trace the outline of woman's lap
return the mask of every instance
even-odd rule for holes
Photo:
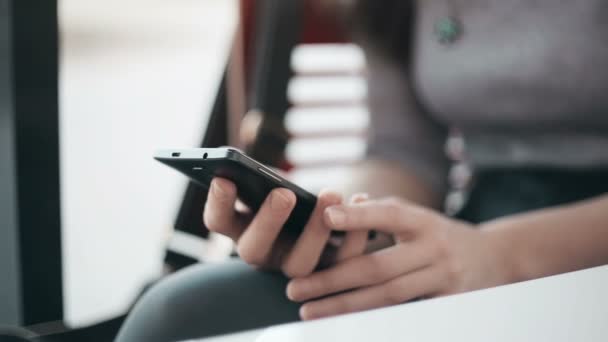
[[[221,334],[262,327],[297,320],[299,306],[286,298],[285,291],[287,279],[279,274],[258,271],[238,260],[232,260],[224,263],[212,265],[198,265],[187,268],[167,278],[150,289],[138,302],[123,325],[118,337],[117,341],[169,341]]]

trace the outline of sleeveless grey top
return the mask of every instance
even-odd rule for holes
[[[501,167],[534,167],[583,168],[608,166],[608,0],[419,0],[412,46],[412,62],[409,68],[370,48],[365,48],[369,67],[369,100],[371,117],[368,157],[398,161],[440,192],[444,192],[448,163],[443,150],[448,127],[456,127],[464,133],[468,158],[476,168]],[[451,42],[441,41],[437,33],[437,24],[451,17],[459,32]]]

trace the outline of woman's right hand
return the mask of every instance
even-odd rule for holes
[[[236,209],[237,199],[237,190],[235,184],[223,178],[214,178],[211,184],[208,197],[203,214],[205,225],[212,231],[229,237],[235,242],[238,254],[245,262],[258,267],[281,271],[290,278],[307,276],[313,272],[321,262],[321,258],[326,255],[331,229],[324,223],[323,214],[326,207],[341,204],[342,200],[341,196],[335,192],[324,191],[319,194],[316,206],[303,231],[295,243],[286,244],[277,239],[282,228],[289,216],[296,203],[296,197],[293,192],[285,188],[277,188],[271,192],[255,215]],[[361,234],[349,238],[349,249],[363,251],[368,235]],[[335,256],[344,253],[329,253]]]

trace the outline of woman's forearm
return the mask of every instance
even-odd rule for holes
[[[342,192],[347,195],[357,192],[367,192],[371,198],[392,197],[400,197],[424,206],[434,208],[438,208],[441,202],[441,198],[440,194],[435,193],[410,171],[393,162],[369,159],[353,165],[350,176],[344,183],[340,185]]]
[[[359,192],[367,192],[371,198],[396,197],[407,199],[407,200],[427,207],[436,208],[440,207],[440,195],[434,192],[427,186],[414,174],[397,163],[387,161],[367,159],[353,166],[351,170],[351,175],[342,186],[342,193],[347,195]],[[367,245],[367,252],[373,251],[385,248],[394,244],[393,237],[389,234],[378,232],[375,239],[369,241]]]
[[[527,280],[600,265],[608,263],[608,195],[599,197],[570,205],[551,208],[518,215],[514,215],[488,222],[482,225],[482,231],[487,234],[489,242],[499,255],[499,261],[507,272],[507,281],[512,282]]]

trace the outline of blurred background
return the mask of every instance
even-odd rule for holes
[[[2,128],[7,148],[0,150],[6,163],[0,168],[0,180],[9,187],[0,205],[4,229],[0,265],[7,277],[0,279],[0,300],[11,302],[0,313],[0,324],[30,325],[56,320],[70,328],[85,327],[125,314],[144,287],[166,274],[196,262],[214,262],[230,257],[231,243],[208,232],[201,221],[201,210],[207,194],[187,181],[185,177],[151,159],[157,148],[235,145],[269,166],[281,168],[293,181],[314,193],[347,177],[347,165],[363,157],[368,114],[366,104],[365,59],[359,47],[351,43],[323,1],[185,0],[62,0],[42,6],[31,1],[3,0],[2,81]]]
[[[227,59],[237,23],[238,3],[234,0],[110,0],[101,2],[89,0],[60,0],[59,6],[60,44],[60,123],[61,187],[64,270],[65,318],[71,325],[80,326],[124,312],[145,283],[160,276],[165,244],[186,185],[185,178],[151,159],[155,149],[163,147],[196,146],[200,144]]]

